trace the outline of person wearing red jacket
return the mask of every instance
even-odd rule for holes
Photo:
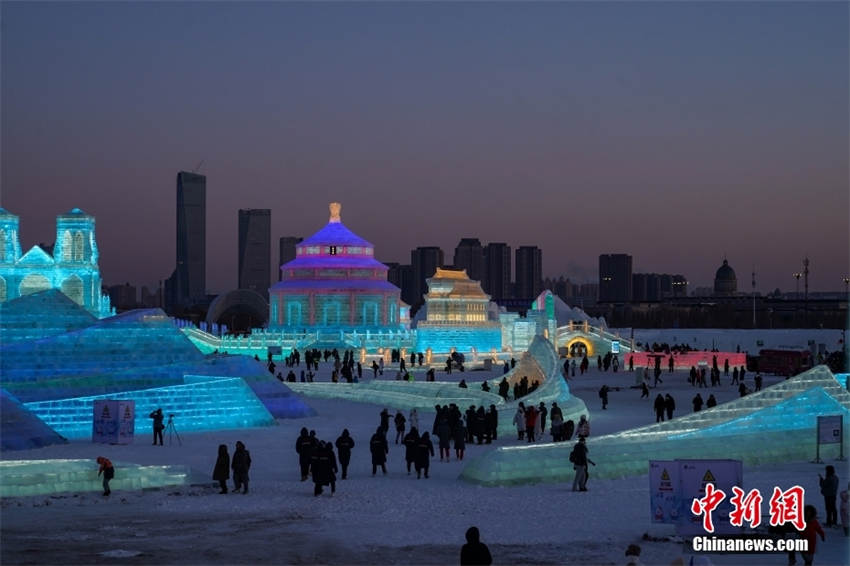
[[[109,485],[110,480],[114,477],[114,467],[110,460],[104,457],[100,456],[96,460],[99,465],[98,477],[103,476],[103,481],[102,483],[104,491],[103,496],[109,496],[111,492]]]
[[[806,505],[804,508],[804,517],[806,526],[802,533],[802,538],[806,538],[808,545],[807,552],[801,552],[805,566],[811,566],[816,551],[817,537],[816,535],[820,534],[821,540],[825,541],[825,533],[816,518],[817,514],[816,508],[812,505]]]
[[[534,442],[535,440],[535,429],[537,421],[538,415],[536,408],[531,404],[525,409],[526,427],[526,435],[529,443]]]

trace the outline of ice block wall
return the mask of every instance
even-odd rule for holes
[[[241,378],[211,378],[207,376],[186,376],[186,384],[182,385],[88,397],[28,403],[26,407],[63,436],[73,439],[90,437],[92,433],[93,405],[95,399],[132,399],[136,404],[135,435],[148,435],[151,430],[151,420],[148,415],[157,408],[162,408],[165,415],[174,414],[174,422],[178,431],[199,431],[270,426],[276,424],[274,418]]]
[[[73,460],[54,459],[50,460],[0,460],[0,497],[16,497],[68,492],[102,492],[102,478],[97,477],[99,466],[95,460]],[[190,470],[184,466],[145,466],[129,463],[112,461],[116,471],[114,479],[110,483],[110,488],[114,491],[189,484]]]
[[[601,437],[588,439],[589,457],[598,464],[591,471],[595,477],[620,477],[646,474],[649,459],[702,458],[725,458],[740,459],[746,464],[759,464],[813,459],[815,454],[816,422],[818,415],[843,414],[846,422],[850,414],[850,393],[842,387],[825,366],[819,366],[796,377],[734,401],[668,421]],[[499,448],[471,461],[464,469],[461,477],[472,482],[488,485],[500,485],[572,480],[575,472],[567,459],[574,443]],[[822,458],[838,456],[839,444],[821,445]],[[844,443],[845,454],[850,446],[846,436]]]
[[[0,434],[0,450],[4,451],[11,450],[24,450],[43,447],[47,445],[68,443],[66,439],[61,436],[25,407],[4,389],[0,389],[0,418],[2,422],[2,434]]]

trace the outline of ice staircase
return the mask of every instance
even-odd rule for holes
[[[98,322],[94,316],[57,289],[50,289],[0,303],[0,347],[21,341],[36,340],[88,327]]]
[[[0,497],[14,497],[40,495],[67,492],[102,492],[102,478],[98,477],[98,464],[93,460],[78,460],[55,459],[51,460],[0,460]],[[190,469],[184,466],[140,465],[115,461],[113,464],[115,468],[115,477],[110,483],[110,488],[113,492],[123,490],[135,490],[168,486],[185,485],[190,483]]]
[[[135,428],[137,432],[150,430],[151,421],[148,414],[160,407],[166,415],[173,414],[177,432],[249,428],[275,425],[276,421],[242,378],[186,375],[184,379],[185,384],[180,385],[76,398],[26,403],[25,407],[66,438],[75,439],[91,437],[94,400],[100,399],[135,400]]]
[[[825,365],[818,367],[761,391],[716,407],[667,421],[588,440],[589,457],[598,465],[592,469],[594,476],[612,478],[647,474],[649,461],[679,458],[728,458],[741,460],[746,464],[761,464],[812,459],[815,455],[817,416],[841,414],[846,422],[850,416],[850,394]],[[469,462],[460,477],[472,482],[488,485],[523,484],[550,481],[571,481],[575,473],[568,458],[573,443],[552,444],[499,448]],[[821,457],[831,458],[838,455],[839,444],[821,445]],[[850,443],[845,435],[843,450],[847,454]]]

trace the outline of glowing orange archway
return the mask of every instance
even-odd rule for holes
[[[588,358],[592,358],[594,355],[594,350],[593,343],[585,338],[581,337],[574,337],[574,338],[567,340],[564,345],[568,353],[573,345],[577,343],[581,344],[585,347]]]

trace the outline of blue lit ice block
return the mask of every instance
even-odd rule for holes
[[[50,445],[67,443],[67,440],[52,429],[24,406],[4,389],[0,389],[0,419],[2,419],[2,433],[0,437],[2,451],[13,450],[23,450],[42,447]]]
[[[57,289],[50,289],[0,303],[0,345],[4,346],[23,341],[40,339],[88,327],[97,322],[97,318]]]
[[[71,439],[90,438],[92,433],[93,404],[95,399],[106,399],[133,400],[136,407],[135,434],[147,434],[151,428],[150,412],[162,407],[164,414],[174,414],[174,420],[178,431],[200,431],[249,428],[275,425],[276,421],[242,378],[198,376],[185,376],[186,383],[182,385],[77,398],[28,403],[24,406],[62,435]]]
[[[663,422],[588,440],[589,456],[598,464],[593,470],[594,477],[614,478],[647,473],[649,460],[663,460],[679,458],[728,458],[742,460],[746,465],[811,459],[815,456],[816,416],[842,414],[846,422],[850,415],[850,393],[842,387],[825,366],[818,367],[761,391],[713,408]],[[460,477],[472,482],[488,485],[523,484],[550,481],[572,481],[574,471],[568,459],[573,443],[499,448],[469,462]],[[838,457],[839,444],[821,445],[821,457]],[[843,449],[846,454],[850,443],[845,436]]]
[[[102,492],[102,478],[98,477],[98,464],[93,460],[80,460],[55,459],[51,460],[0,460],[0,497],[14,497],[38,495],[66,492]],[[116,471],[115,477],[110,483],[110,488],[115,491],[181,485],[187,485],[190,480],[190,471],[187,467],[176,465],[162,466],[150,465],[146,466],[129,463],[113,461]]]

